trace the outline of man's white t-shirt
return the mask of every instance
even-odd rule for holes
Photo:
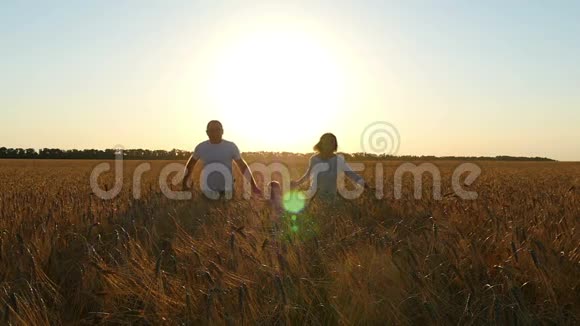
[[[220,192],[223,191],[232,191],[233,184],[232,161],[241,159],[239,148],[233,142],[222,139],[221,143],[213,144],[208,140],[201,143],[196,146],[193,152],[193,158],[203,162],[203,166],[201,176],[201,185],[203,191],[211,190]]]

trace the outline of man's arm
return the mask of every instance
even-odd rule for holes
[[[193,170],[196,163],[197,163],[197,159],[195,159],[193,153],[188,160],[186,164],[184,176],[182,182],[182,189],[187,189],[189,188],[187,184],[187,182]]]
[[[257,185],[252,173],[252,172],[248,165],[243,158],[239,157],[241,158],[234,160],[239,168],[242,174],[249,179],[250,182],[252,187],[252,190],[257,193],[261,194],[261,191]]]

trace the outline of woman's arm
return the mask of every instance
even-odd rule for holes
[[[345,174],[347,176],[352,180],[359,185],[366,187],[367,187],[366,183],[363,177],[353,171],[350,166],[346,163],[346,161],[343,156],[339,156],[339,163],[341,168]]]
[[[297,180],[295,181],[291,181],[291,187],[297,187],[304,183],[311,173],[312,167],[313,155],[309,160],[309,164],[307,170],[304,175]]]

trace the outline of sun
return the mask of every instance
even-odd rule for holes
[[[277,30],[249,33],[233,40],[216,55],[206,83],[210,105],[221,116],[225,116],[241,125],[258,125],[261,133],[266,132],[273,136],[265,140],[280,145],[298,141],[294,138],[287,138],[288,134],[300,131],[300,137],[309,137],[309,142],[313,141],[312,137],[318,136],[319,130],[300,130],[309,123],[321,126],[321,130],[326,126],[330,126],[344,111],[344,101],[346,77],[344,68],[336,52],[323,41],[305,32]]]

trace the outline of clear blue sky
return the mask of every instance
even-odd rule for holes
[[[373,121],[387,121],[396,126],[401,136],[399,154],[546,156],[561,160],[580,160],[580,2],[514,1],[432,1],[298,2],[290,4],[267,2],[161,1],[25,2],[0,2],[0,146],[12,147],[107,148],[120,144],[128,148],[189,149],[204,138],[205,122],[216,117],[224,122],[227,139],[235,140],[243,151],[269,150],[309,152],[321,133],[332,130],[338,137],[341,151],[360,152],[361,131]]]

